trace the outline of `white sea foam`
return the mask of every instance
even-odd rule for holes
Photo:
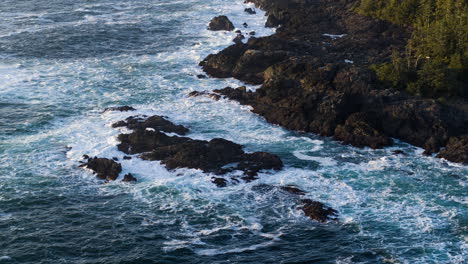
[[[0,256],[0,261],[4,261],[11,260],[13,259],[9,256]]]
[[[333,34],[321,34],[324,36],[328,37],[332,39],[342,38],[348,35],[346,34],[337,34],[339,35]]]
[[[334,159],[329,157],[315,156],[307,155],[303,153],[310,152],[307,150],[297,150],[293,152],[294,156],[295,156],[299,159],[304,160],[315,161],[319,163],[323,166],[335,166],[338,164],[337,163]],[[315,150],[319,150],[317,149],[313,149],[313,151]]]

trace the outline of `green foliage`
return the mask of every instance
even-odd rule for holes
[[[372,66],[381,81],[396,88],[403,89],[410,93],[432,98],[460,96],[468,97],[467,79],[468,72],[466,66],[468,59],[468,10],[466,0],[362,0],[356,11],[363,14],[389,21],[396,24],[410,26],[414,29],[404,54],[394,54],[391,62]]]

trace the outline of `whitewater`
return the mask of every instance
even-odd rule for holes
[[[39,0],[5,0],[0,2],[0,156],[0,263],[281,263],[464,263],[467,258],[467,185],[468,167],[423,155],[422,149],[397,141],[394,147],[378,150],[345,146],[328,138],[308,133],[292,132],[271,124],[251,112],[249,107],[224,99],[216,101],[208,97],[188,97],[190,92],[246,85],[235,79],[196,78],[202,72],[198,64],[203,58],[232,44],[235,32],[208,32],[207,26],[212,17],[224,14],[244,33],[255,31],[257,37],[273,34],[276,29],[264,28],[266,18],[260,9],[254,16],[244,13],[246,7],[255,7],[240,0],[175,0],[103,0],[87,1]],[[211,175],[192,169],[167,170],[158,161],[123,160],[124,153],[117,151],[117,135],[127,130],[111,128],[111,124],[135,114],[161,115],[173,122],[190,128],[189,137],[206,140],[224,138],[243,145],[248,152],[267,151],[280,156],[286,167],[281,171],[260,173],[258,180],[219,188],[211,182]],[[319,224],[304,216],[291,195],[277,188],[267,187],[293,185],[307,192],[306,197],[326,204],[340,212],[337,220]],[[83,155],[118,159],[124,169],[118,181],[105,184],[88,171],[78,167]],[[137,112],[103,112],[105,107],[132,105]],[[125,173],[132,173],[139,181],[133,184],[119,181]],[[394,150],[403,150],[406,155],[394,155]],[[257,86],[246,86],[254,91]]]

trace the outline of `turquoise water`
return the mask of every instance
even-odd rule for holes
[[[236,80],[197,79],[196,75],[202,73],[196,64],[206,56],[231,44],[234,33],[206,31],[207,22],[214,16],[226,13],[238,28],[245,22],[260,35],[272,34],[273,30],[262,28],[265,18],[261,12],[253,17],[243,13],[244,1],[206,0],[171,1],[167,0],[105,0],[85,1],[5,0],[0,3],[0,186],[0,263],[227,263],[409,263],[463,263],[467,256],[467,167],[423,156],[421,149],[402,143],[385,150],[356,149],[312,134],[294,133],[269,124],[249,111],[248,107],[226,100],[214,101],[205,97],[190,98],[185,95],[194,90],[209,90],[242,84]],[[112,129],[109,125],[134,113],[101,112],[106,107],[126,104],[134,106],[140,114],[166,115],[171,121],[191,128],[190,137],[202,139],[221,137],[243,144],[247,151],[269,151],[280,156],[286,165],[284,171],[262,173],[258,181],[219,188],[210,182],[211,176],[195,170],[183,169],[169,172],[157,162],[122,160],[123,154],[116,150],[116,135],[123,131]],[[340,211],[339,221],[323,224],[316,223],[301,215],[294,197],[275,189],[263,188],[258,184],[279,185],[293,184],[308,192],[306,197],[320,201]],[[130,172],[140,180],[135,184],[114,183],[102,184],[89,172],[77,167],[83,154],[120,159],[125,173]],[[394,149],[403,149],[409,155],[393,156]]]

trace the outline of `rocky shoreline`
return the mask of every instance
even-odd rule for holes
[[[468,113],[432,100],[408,95],[404,93],[384,86],[378,82],[373,71],[369,69],[369,65],[389,61],[393,50],[404,50],[409,33],[407,29],[382,21],[359,15],[349,10],[356,4],[356,0],[247,0],[266,11],[268,16],[266,26],[278,27],[277,33],[271,36],[258,38],[252,37],[245,43],[237,42],[218,53],[209,55],[199,64],[209,76],[219,78],[233,77],[249,84],[261,84],[261,88],[252,93],[241,87],[236,89],[228,87],[214,92],[243,104],[252,106],[253,112],[262,116],[269,122],[292,130],[316,133],[323,136],[329,136],[344,143],[359,147],[381,148],[392,145],[395,138],[425,149],[425,154],[430,155],[439,152],[437,156],[455,162],[468,164]]]
[[[208,76],[219,78],[233,77],[248,84],[261,85],[256,91],[248,91],[245,87],[217,89],[212,92],[204,91],[193,91],[188,96],[206,96],[214,100],[224,97],[252,107],[252,112],[264,117],[267,122],[279,125],[291,130],[310,132],[329,137],[357,147],[381,148],[393,145],[393,137],[425,149],[425,154],[429,155],[439,152],[437,156],[455,162],[468,164],[468,113],[427,99],[412,96],[382,86],[368,67],[372,64],[388,61],[393,50],[403,50],[409,34],[407,30],[383,21],[379,21],[353,13],[350,9],[356,1],[352,0],[247,0],[267,12],[268,17],[265,27],[278,27],[275,35],[259,38],[253,37],[254,33],[249,33],[250,39],[243,44],[244,36],[239,32],[232,45],[218,53],[209,55],[199,64]],[[118,150],[144,160],[159,161],[169,170],[182,168],[199,169],[208,175],[216,186],[223,187],[243,181],[248,182],[257,180],[259,172],[282,170],[283,164],[278,156],[265,152],[244,153],[242,145],[220,138],[209,140],[198,140],[185,136],[190,130],[182,125],[176,125],[163,116],[142,116],[134,115],[111,125],[114,129],[124,127],[132,132],[118,135]],[[252,188],[260,192],[276,190],[292,196],[298,209],[311,219],[320,222],[336,219],[337,211],[319,202],[302,198],[307,193],[294,186],[275,186],[260,184]],[[85,156],[81,166],[91,170],[101,179],[108,181],[116,181],[123,170],[119,160]],[[235,27],[226,16],[217,16],[210,23],[208,29],[232,31]],[[134,107],[125,106],[105,109],[105,111],[134,111]],[[123,182],[133,182],[138,180],[129,173],[123,176]],[[248,14],[255,15],[255,9],[245,9]]]
[[[241,181],[250,182],[258,179],[258,172],[277,171],[283,169],[283,164],[279,156],[266,152],[247,153],[242,150],[243,146],[221,138],[216,138],[209,141],[203,140],[196,140],[185,136],[190,130],[182,125],[176,125],[162,116],[155,115],[153,116],[135,115],[112,124],[113,129],[125,127],[132,132],[118,134],[118,150],[128,155],[138,155],[137,158],[152,161],[160,161],[169,171],[181,168],[197,169],[202,171],[211,177],[211,182],[218,187],[223,187],[236,184]],[[319,202],[308,199],[301,199],[305,192],[293,186],[281,186],[259,185],[255,188],[261,191],[267,189],[277,189],[293,196],[299,210],[302,210],[307,217],[318,222],[324,222],[336,218],[337,211]],[[108,182],[117,180],[123,170],[118,158],[108,159],[84,155],[80,167],[91,170],[97,178]],[[104,111],[119,111],[124,112],[137,110],[132,107],[123,106],[121,107],[108,108]],[[129,172],[123,176],[122,182],[135,182],[138,180]],[[132,159],[132,156],[124,156],[123,159]]]

